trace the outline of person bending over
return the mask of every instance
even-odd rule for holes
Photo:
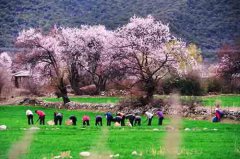
[[[151,126],[152,118],[153,118],[153,114],[147,111],[144,113],[146,115],[148,122],[148,124],[146,125]]]
[[[28,125],[33,125],[34,124],[33,119],[33,112],[31,110],[27,110],[26,113],[26,114],[28,121]]]
[[[35,112],[39,117],[38,121],[39,120],[40,121],[40,125],[45,125],[45,113],[44,112],[40,110],[36,110]]]
[[[140,126],[141,124],[141,116],[137,115],[135,117],[134,125],[136,125]]]
[[[135,115],[133,114],[128,114],[127,116],[126,114],[126,119],[128,119],[132,127],[134,125]]]
[[[58,122],[60,126],[61,124],[62,126],[63,114],[58,112],[54,112],[54,121],[55,125],[58,125]]]
[[[97,125],[102,126],[102,116],[101,115],[97,115],[95,119],[95,126],[99,126]]]
[[[74,125],[75,127],[77,120],[76,116],[72,115],[68,118],[72,121],[72,125]]]
[[[90,126],[90,122],[89,124],[90,120],[90,117],[86,115],[84,115],[82,119],[83,123],[83,126],[88,125],[86,126]]]
[[[117,112],[117,114],[116,115],[121,117],[121,121],[120,122],[121,126],[125,126],[125,114],[121,112]]]

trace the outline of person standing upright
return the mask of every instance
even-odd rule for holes
[[[111,121],[112,123],[113,118],[112,114],[108,111],[105,115],[106,115],[107,122],[107,126],[111,126]]]
[[[156,114],[158,117],[158,125],[162,125],[162,122],[164,118],[163,113],[161,109],[158,109],[158,112],[157,110]]]

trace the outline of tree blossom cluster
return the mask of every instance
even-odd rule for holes
[[[152,96],[157,81],[163,78],[168,74],[172,72],[181,74],[186,72],[186,70],[197,65],[196,55],[189,51],[186,43],[172,35],[168,25],[163,24],[161,21],[157,21],[151,16],[144,18],[135,16],[130,19],[129,23],[113,31],[107,30],[103,25],[90,26],[84,25],[78,28],[60,27],[55,27],[47,33],[37,29],[31,28],[20,32],[16,42],[18,46],[24,49],[24,52],[17,57],[22,65],[26,65],[43,76],[48,77],[57,83],[56,86],[63,96],[66,96],[66,79],[69,78],[70,84],[78,87],[77,83],[80,79],[80,74],[83,72],[89,75],[93,84],[95,84],[99,91],[104,90],[108,81],[121,77],[125,75],[131,76],[135,76],[138,81],[141,81],[146,89],[147,95]]]
[[[11,68],[12,62],[11,58],[7,52],[4,52],[0,53],[0,96],[1,98],[1,94],[4,88],[9,86],[11,82],[10,83],[11,79]]]
[[[12,60],[8,53],[7,52],[3,52],[1,53],[0,54],[0,68],[9,69],[10,69],[12,64]]]
[[[220,61],[219,64],[218,71],[219,75],[225,78],[226,79],[230,80],[235,77],[239,77],[240,71],[240,54],[239,49],[240,51],[240,44],[236,43],[236,44],[232,46],[226,45],[221,48],[219,52]]]

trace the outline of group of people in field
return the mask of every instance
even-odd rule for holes
[[[142,123],[142,118],[140,114],[141,113],[131,113],[125,114],[121,112],[117,112],[115,116],[109,111],[104,114],[106,118],[106,122],[107,126],[111,126],[112,122],[116,126],[127,126],[125,125],[132,126],[136,126],[136,125],[140,126]],[[158,125],[162,125],[164,117],[163,113],[161,109],[158,109],[157,111],[153,113],[149,111],[144,111],[143,113],[146,117],[147,125],[150,126],[152,125],[152,120],[155,114],[158,118]],[[54,121],[54,125],[62,125],[63,118],[63,114],[59,112],[54,112],[53,121]],[[38,116],[38,120],[40,125],[45,125],[45,116],[46,116],[44,112],[40,110],[36,110],[35,112]],[[29,126],[34,124],[33,119],[33,112],[30,110],[26,110],[26,114]],[[90,118],[88,115],[84,114],[82,117],[82,125],[85,126],[90,126]],[[95,117],[95,126],[102,126],[103,124],[103,119],[102,115],[98,115],[96,116]],[[71,115],[68,119],[71,123],[67,125],[76,125],[77,123],[77,118],[75,115]],[[129,122],[125,123],[126,119]]]
[[[125,114],[121,112],[117,112],[115,116],[110,112],[109,111],[105,113],[105,114],[107,126],[111,126],[112,122],[113,123],[117,126],[126,126],[125,121],[128,120],[128,124],[126,125],[132,126],[141,125],[142,119],[141,115],[138,113],[131,113]],[[154,113],[153,113],[149,111],[144,111],[143,113],[146,117],[147,125],[150,126],[152,125],[152,120],[155,114],[158,118],[158,125],[162,125],[164,117],[163,113],[161,109],[159,109]],[[220,108],[220,107],[219,103],[218,105],[217,103],[215,111],[215,117],[211,120],[214,122],[220,122],[222,117],[223,117],[223,112]],[[59,112],[54,112],[54,116],[53,121],[54,121],[54,125],[62,125],[63,118],[63,114]],[[38,116],[38,118],[37,123],[39,120],[40,125],[45,125],[45,116],[46,116],[44,112],[40,110],[36,110],[35,112]],[[30,110],[26,110],[26,114],[29,126],[34,124],[33,119],[33,112]],[[103,124],[103,119],[102,115],[97,115],[95,118],[95,126],[102,126]],[[85,126],[90,126],[90,118],[89,116],[85,114],[82,118],[82,125]],[[69,119],[71,125],[76,125],[77,123],[77,118],[75,115],[71,115],[68,119]]]

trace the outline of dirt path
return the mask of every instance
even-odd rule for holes
[[[179,101],[179,96],[175,94],[170,97],[171,103],[174,109],[173,115],[171,117],[171,121],[169,124],[167,131],[167,133],[164,139],[164,148],[166,156],[166,158],[171,159],[177,159],[178,157],[178,153],[180,148],[181,142],[180,130],[181,120],[181,106]]]
[[[92,153],[90,157],[88,158],[91,159],[105,159],[110,158],[111,152],[107,146],[107,141],[108,141],[107,139],[109,135],[109,129],[105,127],[102,127],[101,131],[101,135],[98,136],[100,137],[96,140],[95,145],[92,146],[90,150],[91,154]]]
[[[34,135],[35,134],[37,130],[27,130],[21,140],[20,140],[14,144],[12,146],[9,152],[8,158],[11,159],[16,159],[20,158],[20,156],[27,153],[28,151],[29,146],[30,146],[33,139]]]

